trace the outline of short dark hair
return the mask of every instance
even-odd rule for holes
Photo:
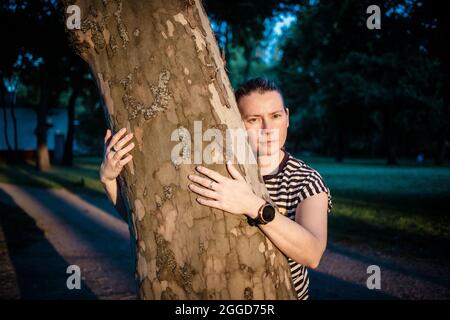
[[[249,95],[254,92],[263,93],[270,91],[277,91],[282,98],[282,94],[281,90],[273,80],[268,79],[264,77],[257,77],[248,80],[239,86],[235,93],[236,102],[238,103],[241,98]]]

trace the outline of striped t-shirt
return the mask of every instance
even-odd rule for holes
[[[291,219],[295,221],[295,214],[297,205],[304,199],[325,191],[328,195],[328,213],[331,213],[332,203],[330,191],[320,174],[301,160],[296,159],[286,151],[284,151],[284,156],[279,165],[277,172],[273,174],[263,176],[266,187],[272,200],[278,207],[280,212]],[[298,300],[304,300],[308,299],[309,278],[307,268],[288,257],[288,261],[291,269],[291,274]]]

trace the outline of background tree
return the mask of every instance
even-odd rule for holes
[[[36,169],[41,170],[48,170],[50,166],[50,158],[47,145],[47,132],[51,125],[47,120],[54,107],[61,105],[61,94],[68,90],[77,94],[89,90],[89,80],[85,84],[86,73],[88,69],[79,57],[75,56],[67,43],[65,33],[61,26],[62,20],[57,1],[30,1],[4,2],[0,8],[0,15],[3,22],[16,32],[6,34],[5,41],[9,44],[0,65],[0,71],[3,78],[9,79],[13,74],[17,75],[22,86],[27,90],[37,92],[37,99],[29,97],[21,97],[21,101],[24,105],[31,106],[37,115],[37,125],[35,132],[37,141],[36,160]],[[70,164],[72,155],[73,129],[74,112],[68,112],[68,133],[71,137],[66,137],[66,149],[63,163]],[[72,111],[70,102],[76,101],[76,96],[67,101],[69,111]]]
[[[67,129],[68,127],[67,134],[65,141],[64,152],[62,160],[62,164],[72,166],[74,157],[74,151],[75,127],[76,115],[77,99],[84,99],[86,106],[94,107],[99,99],[96,85],[92,78],[89,68],[85,63],[80,63],[79,58],[75,56],[69,56],[71,66],[65,78],[66,90],[70,91],[69,97],[67,103],[68,116]],[[89,119],[83,119],[85,124],[83,127],[86,131],[90,127],[105,129],[95,118],[91,112]],[[91,137],[96,135],[89,135],[89,140],[92,140]]]
[[[205,1],[205,8],[213,24],[216,35],[224,56],[227,63],[226,67],[233,84],[237,85],[249,78],[252,74],[252,68],[261,59],[257,56],[257,52],[263,44],[265,35],[267,29],[271,18],[285,12],[293,11],[291,1],[287,0],[283,1],[268,0],[256,1],[240,1],[236,0],[228,1],[212,1]],[[243,66],[238,65],[241,57],[243,61]]]
[[[24,83],[30,80],[36,84],[40,83],[40,97],[35,109],[37,114],[37,125],[35,132],[37,141],[36,160],[36,167],[40,170],[46,170],[50,168],[50,159],[47,144],[47,131],[49,127],[47,120],[49,106],[53,102],[52,91],[58,83],[49,77],[57,74],[54,70],[55,64],[60,61],[59,56],[64,55],[59,48],[65,48],[56,46],[52,39],[58,38],[58,34],[64,34],[59,30],[51,27],[56,24],[52,20],[58,18],[54,11],[54,7],[52,1],[37,1],[29,2],[21,1],[19,2],[6,2],[1,5],[1,17],[3,22],[16,32],[12,33],[5,33],[5,41],[9,47],[6,58],[2,60],[1,68],[3,73],[9,73],[14,67],[14,63],[20,54],[25,55],[27,54],[38,59],[39,57],[41,62],[37,68],[27,68],[25,75]],[[46,37],[38,38],[30,30],[47,35]],[[27,20],[27,24],[22,22]]]
[[[385,155],[389,164],[395,164],[398,153],[412,157],[419,152],[427,151],[427,145],[432,145],[435,135],[423,132],[424,127],[431,129],[431,123],[442,122],[435,118],[443,113],[442,94],[442,80],[448,72],[443,69],[437,55],[430,54],[429,32],[443,34],[431,28],[426,22],[431,20],[429,16],[423,19],[423,3],[416,1],[386,1],[381,4],[382,26],[381,30],[369,30],[366,26],[366,10],[371,2],[350,0],[340,3],[299,1],[301,10],[297,11],[297,20],[286,37],[283,49],[283,59],[278,69],[279,77],[287,96],[288,105],[292,106],[294,121],[296,141],[302,141],[303,147],[324,154],[333,152],[337,161],[342,161],[344,155]],[[435,29],[440,30],[447,28],[442,18],[435,20]],[[445,136],[440,123],[440,136]],[[335,145],[334,150],[328,150],[329,145]]]

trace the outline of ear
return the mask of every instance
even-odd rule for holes
[[[287,127],[289,127],[289,110],[286,106],[285,111],[286,109],[287,119]]]

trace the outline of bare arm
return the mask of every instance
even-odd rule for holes
[[[305,199],[299,203],[296,209],[295,221],[277,212],[275,219],[266,225],[258,226],[280,251],[295,261],[311,268],[317,267],[325,249],[327,240],[328,196],[326,192],[322,192]],[[254,194],[252,188],[232,165],[228,163],[227,168],[233,179],[223,176],[217,172],[199,165],[196,170],[205,176],[194,174],[187,176],[190,180],[197,183],[188,185],[189,189],[203,197],[196,198],[198,202],[203,205],[220,209],[238,215],[247,215],[253,218],[257,217],[259,209],[266,201]]]
[[[258,226],[266,235],[284,254],[292,259],[296,262],[311,268],[316,268],[319,264],[321,258],[325,250],[327,241],[327,216],[328,202],[327,193],[323,192],[305,199],[297,206],[296,211],[295,221],[279,213],[276,213],[275,219],[268,224]],[[251,213],[254,219],[257,215],[257,208]]]
[[[116,178],[116,180],[106,181],[102,181],[102,184],[107,195],[110,201],[111,201],[115,208],[121,216],[125,221],[128,221],[128,218],[127,211],[120,192],[120,187],[118,183]]]

